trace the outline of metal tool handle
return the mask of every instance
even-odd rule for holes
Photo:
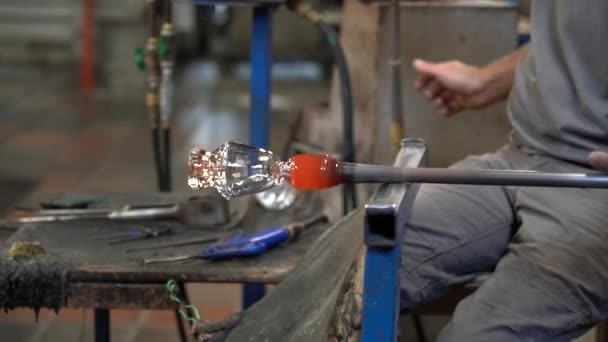
[[[77,216],[79,215],[83,215],[85,216],[97,214],[97,215],[102,214],[108,214],[116,209],[102,208],[84,208],[82,209],[50,209],[32,210],[33,215],[36,216],[71,215]]]
[[[289,233],[290,236],[290,240],[297,238],[304,230],[317,224],[323,223],[327,223],[329,221],[328,216],[322,213],[313,216],[305,221],[289,224],[285,227]]]
[[[8,224],[23,223],[53,222],[68,221],[81,220],[102,219],[108,216],[102,212],[101,214],[95,213],[94,214],[62,215],[35,216],[17,218],[4,220],[3,222]]]
[[[115,211],[110,213],[107,217],[112,220],[143,220],[148,219],[171,218],[176,217],[179,209],[179,205],[175,205],[170,207],[163,207],[140,209],[136,209],[124,211]]]
[[[25,211],[31,212],[32,216],[73,215],[77,216],[81,215],[85,216],[97,214],[106,214],[106,215],[119,210],[125,211],[130,210],[142,209],[155,208],[167,208],[172,207],[176,204],[144,205],[133,205],[127,204],[118,209],[116,208],[77,208],[55,209],[39,209],[41,210],[29,209]]]
[[[145,264],[151,264],[166,263],[182,261],[194,259],[198,257],[197,255],[182,255],[180,256],[170,257],[166,257],[152,258],[144,259],[143,262]]]
[[[315,215],[308,219],[299,223],[299,225],[304,226],[302,227],[307,228],[320,223],[327,223],[329,220],[327,216],[323,213]]]
[[[129,253],[149,250],[153,250],[166,248],[170,248],[184,246],[196,244],[201,244],[215,242],[221,239],[221,236],[211,236],[203,237],[195,239],[190,239],[183,241],[179,241],[142,247],[129,249],[124,252]]]
[[[517,170],[476,170],[441,168],[402,168],[382,165],[354,164],[342,163],[340,171],[344,182],[363,183],[429,183],[452,184],[488,185],[548,187],[589,188],[608,188],[608,174],[561,173],[553,173]]]

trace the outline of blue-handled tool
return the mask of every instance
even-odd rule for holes
[[[108,244],[117,244],[124,243],[137,240],[153,238],[157,237],[171,234],[173,232],[171,228],[163,227],[165,228],[139,228],[131,230],[116,234],[103,237],[103,239],[108,240]]]
[[[327,215],[321,214],[313,217],[305,221],[289,224],[284,226],[272,227],[251,235],[247,235],[239,234],[226,241],[209,246],[203,249],[200,254],[192,255],[186,255],[164,258],[144,259],[145,264],[172,262],[193,259],[202,259],[217,260],[229,258],[246,257],[261,254],[278,245],[291,241],[301,234],[305,229],[319,223],[323,223],[328,221]]]
[[[234,237],[227,241],[209,246],[201,252],[201,257],[213,260],[232,257],[242,257],[260,254],[273,247],[289,241],[291,237],[290,231],[285,227],[271,227],[255,234],[247,236],[241,234]]]

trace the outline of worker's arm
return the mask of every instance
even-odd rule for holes
[[[482,67],[471,66],[458,61],[452,61],[437,63],[433,63],[421,60],[414,60],[414,67],[420,75],[415,84],[416,88],[420,89],[441,115],[448,116],[467,109],[481,109],[502,100],[506,99],[512,87],[516,67],[527,46],[524,46],[512,53],[492,63]]]

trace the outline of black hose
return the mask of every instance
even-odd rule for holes
[[[154,163],[157,179],[158,187],[160,191],[165,191],[165,180],[162,154],[161,147],[159,132],[159,128],[152,128],[151,132],[152,136]]]
[[[318,20],[317,24],[325,36],[334,54],[335,62],[338,69],[338,73],[340,81],[340,93],[342,105],[343,119],[343,154],[342,159],[346,162],[355,162],[354,145],[354,126],[353,103],[352,87],[350,77],[347,60],[342,46],[334,29],[326,23]],[[343,209],[345,215],[358,206],[356,189],[354,184],[346,184],[343,188]]]
[[[164,172],[163,176],[164,180],[164,190],[160,190],[166,192],[171,192],[172,190],[171,162],[171,134],[170,127],[162,128],[162,133],[164,158],[163,163],[164,161]]]
[[[157,175],[158,187],[159,191],[164,192],[169,192],[172,190],[171,167],[171,140],[170,127],[160,129],[158,128],[152,128],[152,136],[155,170]]]

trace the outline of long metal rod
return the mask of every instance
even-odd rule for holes
[[[345,163],[340,166],[340,172],[344,182],[361,183],[427,183],[450,184],[491,185],[515,186],[550,187],[586,188],[608,188],[608,174],[560,173],[553,173],[517,170],[477,170],[442,168],[403,168],[381,165],[357,164],[349,164]]]
[[[403,132],[403,107],[402,102],[401,69],[402,61],[400,51],[401,34],[400,11],[399,0],[392,0],[390,11],[391,16],[390,21],[391,26],[389,34],[390,43],[390,54],[388,62],[389,83],[390,95],[390,110],[392,118],[390,135],[396,152],[399,150]]]

